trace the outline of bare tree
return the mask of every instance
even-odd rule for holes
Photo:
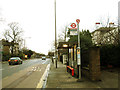
[[[64,42],[66,37],[66,30],[65,32],[66,28],[65,26],[65,28],[61,30],[61,31],[58,35],[57,40],[57,44],[58,46],[59,42]],[[54,40],[51,44],[52,47],[51,48],[50,52],[54,52],[55,50],[54,51],[55,47],[55,42]]]
[[[62,42],[66,41],[66,32],[67,26],[63,29],[62,29],[60,34],[58,34],[58,42]]]
[[[11,52],[13,55],[13,51],[15,47],[15,43],[16,44],[20,45],[18,44],[21,43],[22,39],[21,36],[23,31],[22,30],[19,26],[20,25],[16,22],[12,22],[8,24],[9,28],[10,29],[5,30],[4,34],[3,34],[5,39],[9,41],[10,43],[11,41]]]
[[[11,38],[14,43],[19,43],[19,40],[22,33],[23,32],[21,28],[19,27],[17,22],[11,22],[13,23],[9,23],[8,25],[10,28],[10,30],[9,30],[7,35]]]
[[[63,42],[64,40],[64,34],[62,33],[60,34],[58,34],[58,42]]]
[[[5,30],[5,33],[4,31],[3,35],[6,41],[9,41],[10,39],[8,35],[9,30]]]

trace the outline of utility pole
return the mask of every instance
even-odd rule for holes
[[[54,1],[55,7],[55,55],[56,67],[57,69],[57,42],[56,29],[56,0]]]

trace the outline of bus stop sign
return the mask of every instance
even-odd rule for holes
[[[73,22],[70,26],[73,28],[77,27],[76,26],[75,22],[74,24]]]
[[[77,19],[76,21],[79,25],[80,20],[81,19]]]

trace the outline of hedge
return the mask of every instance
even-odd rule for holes
[[[112,65],[116,67],[119,67],[120,65],[120,45],[114,46],[116,45],[104,45],[106,46],[101,46],[100,49],[100,57],[101,65],[104,66],[108,65]]]

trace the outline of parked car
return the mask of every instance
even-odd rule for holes
[[[46,57],[42,57],[42,60],[46,60]]]
[[[21,59],[18,57],[13,57],[8,60],[9,65],[18,64],[22,64],[23,63],[22,59]]]

